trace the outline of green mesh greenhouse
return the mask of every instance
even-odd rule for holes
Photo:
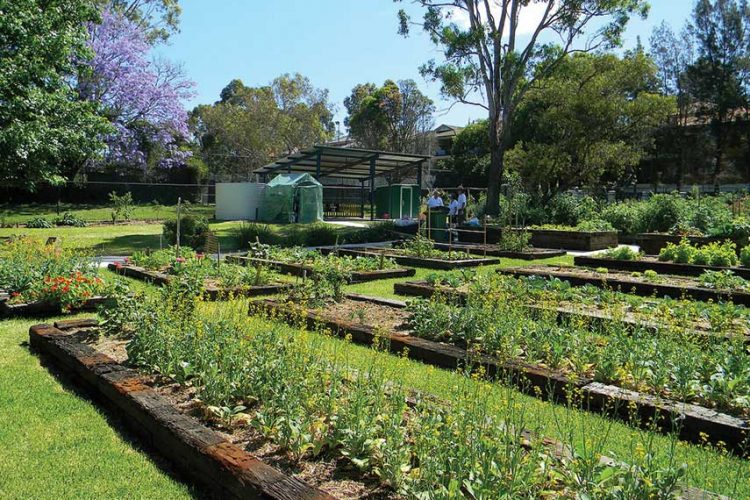
[[[325,180],[329,199],[321,199],[325,207],[340,203],[329,195],[341,186],[351,190],[358,190],[360,201],[359,212],[364,219],[366,203],[369,203],[370,218],[374,219],[376,215],[376,183],[394,185],[410,175],[416,175],[416,194],[420,195],[422,184],[422,171],[430,160],[429,156],[406,153],[381,151],[325,145],[316,145],[314,147],[296,152],[253,171],[256,175],[259,182],[266,182],[281,171],[287,176],[297,174],[308,175],[303,179],[312,179]],[[262,220],[289,222],[290,212],[289,204],[290,194],[285,196],[280,194],[269,203],[268,209],[259,211]],[[387,213],[406,213],[414,215],[415,201],[410,209],[400,203],[395,211],[390,205]],[[304,213],[301,222],[310,220],[308,213]],[[276,206],[285,203],[287,208],[283,211]],[[276,182],[280,177],[275,177],[272,182]],[[399,201],[402,190],[399,186]],[[321,217],[321,211],[315,217]]]
[[[280,174],[270,181],[265,188],[260,209],[260,219],[265,222],[274,223],[311,223],[323,221],[323,187],[312,175],[304,173],[293,173],[291,174]]]

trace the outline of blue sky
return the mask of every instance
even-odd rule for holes
[[[405,39],[397,35],[397,10],[403,6],[409,7],[408,2],[400,3],[384,0],[181,0],[183,11],[180,33],[173,36],[168,45],[158,51],[166,57],[183,64],[187,75],[197,83],[197,95],[187,106],[217,101],[220,90],[232,79],[239,78],[248,86],[265,85],[280,74],[299,72],[310,78],[315,86],[329,89],[331,101],[337,105],[337,120],[344,121],[343,100],[357,83],[372,82],[380,84],[387,78],[396,80],[411,78],[435,101],[438,112],[435,122],[462,125],[473,119],[485,117],[484,109],[463,105],[454,105],[439,98],[439,86],[425,81],[418,73],[418,67],[426,61],[440,56],[426,37],[415,29],[410,37]],[[635,45],[638,36],[647,44],[652,28],[665,20],[678,31],[689,16],[694,0],[651,0],[651,12],[647,20],[632,20],[626,35],[626,47]]]

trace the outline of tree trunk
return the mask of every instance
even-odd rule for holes
[[[713,176],[712,180],[715,188],[718,186],[718,178],[721,172],[722,168],[724,142],[723,131],[724,133],[723,118],[720,117],[715,129],[716,148],[715,153],[715,162]]]
[[[501,120],[496,120],[490,119],[489,129],[491,158],[488,175],[488,185],[486,209],[486,214],[493,216],[499,215],[499,199],[504,167],[504,155],[508,145],[510,132],[508,124],[497,123]]]

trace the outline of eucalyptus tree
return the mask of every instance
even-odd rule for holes
[[[419,25],[442,51],[442,61],[429,61],[421,67],[421,74],[440,83],[442,94],[447,98],[484,108],[488,114],[488,130],[491,154],[488,176],[488,213],[497,215],[505,153],[512,141],[512,124],[518,104],[539,79],[548,76],[568,54],[575,52],[590,52],[620,45],[622,33],[632,15],[647,16],[648,4],[643,0],[412,0],[425,11],[421,22],[413,23],[406,10],[399,10],[399,33],[407,37],[413,24]],[[588,39],[579,42],[582,34],[590,28]]]
[[[343,101],[348,113],[345,122],[351,135],[358,143],[367,148],[416,153],[429,153],[429,134],[434,125],[433,115],[435,108],[432,100],[421,92],[413,80],[403,80],[396,82],[387,79],[381,88],[369,83],[355,86],[350,96]]]

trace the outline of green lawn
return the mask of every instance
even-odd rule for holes
[[[51,236],[55,236],[59,238],[63,246],[86,249],[96,255],[130,255],[134,252],[148,248],[159,249],[161,244],[167,245],[161,241],[162,225],[157,223],[138,223],[136,224],[100,225],[79,228],[71,227],[59,227],[48,229],[9,228],[0,228],[0,237],[23,234],[38,238],[45,239]],[[239,226],[241,222],[219,222],[210,224],[211,229],[217,233],[223,251],[237,250],[237,244],[232,234],[234,228]]]
[[[43,217],[52,222],[64,213],[69,212],[86,221],[107,222],[111,221],[111,207],[104,205],[61,203],[59,206],[55,204],[37,204],[26,204],[0,205],[0,221],[4,225],[24,224],[29,220],[36,217]],[[176,206],[167,206],[151,204],[142,204],[134,206],[132,220],[137,221],[158,221],[176,217]],[[190,205],[190,212],[210,219],[214,217],[214,205]]]
[[[40,359],[27,348],[28,328],[42,320],[0,320],[0,432],[0,498],[191,498],[195,492],[163,471],[134,441],[120,434],[108,416],[95,404],[83,397],[40,363]]]

